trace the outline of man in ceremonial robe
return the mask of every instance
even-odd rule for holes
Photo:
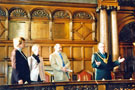
[[[112,59],[111,55],[110,55],[106,52],[105,51],[105,47],[104,43],[100,43],[99,42],[98,47],[99,52],[94,53],[92,56],[92,67],[95,68],[95,80],[104,80],[102,79],[108,80],[112,79],[111,75],[111,71],[112,71],[114,67],[120,65],[120,63],[124,61],[126,59],[122,58],[119,57],[118,60],[113,62]]]

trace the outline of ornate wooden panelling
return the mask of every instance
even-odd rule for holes
[[[18,8],[14,7],[9,8],[9,20],[8,18],[9,26],[9,30],[8,35],[10,36],[4,36],[10,39],[11,39],[18,36],[22,36],[28,39],[52,39],[68,39],[77,40],[78,36],[80,41],[81,40],[93,41],[96,39],[95,34],[93,34],[96,30],[95,18],[96,18],[93,12],[85,11],[79,10],[81,11],[72,11],[74,13],[71,13],[71,11],[65,9],[66,10],[55,9],[57,10],[51,11],[50,12],[49,8],[32,8],[32,10],[26,10],[25,7],[22,8],[18,6],[16,7]],[[77,21],[80,25],[78,26],[80,27],[76,29],[75,27],[78,27],[75,22]],[[15,35],[11,32],[16,32],[20,33],[17,35]],[[22,29],[26,29],[24,31],[20,30]],[[34,35],[38,33],[41,35]],[[25,24],[22,25],[23,21]],[[82,33],[82,32],[86,32],[87,33]],[[70,21],[74,21],[74,24],[73,22]],[[59,33],[56,32],[61,32]],[[7,25],[6,27],[8,27]]]
[[[74,72],[70,74],[72,78],[72,74],[77,74],[75,73],[79,72],[84,69],[88,70],[92,72],[93,71],[90,64],[91,64],[91,59],[92,53],[96,51],[97,50],[96,46],[97,42],[96,31],[96,16],[95,5],[94,7],[90,5],[90,7],[74,7],[71,5],[70,7],[64,6],[56,6],[36,5],[8,4],[0,4],[0,13],[0,39],[0,43],[1,47],[0,48],[3,52],[0,52],[0,60],[2,60],[5,58],[10,58],[11,54],[11,52],[13,49],[12,39],[15,37],[23,36],[26,40],[26,46],[23,50],[27,57],[28,56],[32,55],[32,53],[31,48],[33,44],[40,44],[41,48],[40,54],[44,59],[45,70],[49,72],[50,71],[51,71],[49,59],[49,55],[55,50],[53,48],[56,43],[60,43],[63,47],[63,53],[64,51],[67,55],[69,59],[71,64],[71,68]],[[1,78],[7,82],[7,81],[5,77]],[[11,75],[11,71],[7,71],[9,72],[9,76]],[[9,61],[9,65],[11,64]],[[8,82],[10,79],[9,77]]]

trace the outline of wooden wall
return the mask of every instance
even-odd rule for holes
[[[118,21],[118,25],[119,39],[119,47],[120,55],[126,59],[124,63],[121,64],[120,70],[123,74],[124,73],[122,78],[129,79],[129,78],[133,78],[134,75],[135,77],[135,73],[132,72],[135,72],[135,56],[134,58],[135,54],[135,45],[134,47],[133,42],[135,42],[135,26],[134,22],[135,24],[134,14],[135,16],[134,7],[126,7],[122,6],[124,7],[120,7],[120,9],[117,13],[118,20],[116,21]]]
[[[36,43],[41,45],[41,50],[40,55],[44,58],[45,68],[46,72],[50,72],[51,68],[50,69],[49,56],[54,50],[53,47],[56,43],[60,43],[63,47],[63,50],[67,55],[71,63],[71,69],[73,69],[73,73],[71,74],[76,74],[82,70],[88,70],[92,72],[93,72],[93,68],[91,66],[91,57],[92,53],[97,51],[97,44],[99,41],[99,16],[96,12],[97,5],[93,4],[79,3],[74,3],[44,2],[27,0],[23,1],[19,0],[0,0],[0,69],[0,84],[6,84],[9,79],[8,77],[12,73],[7,73],[12,71],[9,70],[10,63],[9,59],[13,48],[12,39],[15,37],[21,36],[25,38],[26,40],[26,46],[23,50],[26,55],[29,56],[32,54],[31,51],[31,46]],[[135,15],[134,11],[134,7],[120,7],[120,10],[117,11],[118,32],[120,33],[124,26],[128,24],[128,23],[135,22],[134,15]],[[119,41],[119,47],[120,54],[122,57],[126,57],[130,55],[135,56],[135,46],[133,46],[131,42],[129,44],[128,42],[124,43]],[[125,72],[125,67],[123,63],[120,68],[120,73]],[[121,78],[121,74],[117,77]]]
[[[23,36],[26,40],[26,46],[23,50],[26,55],[29,56],[32,54],[31,51],[31,46],[36,43],[41,45],[41,51],[40,53],[44,60],[46,71],[50,70],[49,56],[54,50],[53,51],[53,47],[56,43],[60,43],[63,47],[63,50],[67,55],[70,60],[71,64],[71,69],[73,69],[73,74],[75,74],[79,72],[84,69],[93,72],[93,70],[91,66],[91,57],[93,52],[97,51],[97,47],[96,47],[98,39],[98,34],[97,25],[96,18],[97,20],[96,9],[96,5],[84,4],[84,6],[80,4],[73,4],[63,3],[59,4],[59,6],[55,5],[55,2],[53,5],[49,4],[43,4],[43,2],[39,3],[23,5],[23,3],[17,3],[5,4],[0,4],[0,56],[0,60],[3,61],[5,57],[6,58],[10,58],[11,52],[13,48],[12,41],[13,37]],[[2,74],[2,78],[0,84],[7,84],[7,81],[8,77],[4,75],[10,71],[7,71],[0,69],[0,73]],[[9,64],[10,66],[10,61]]]

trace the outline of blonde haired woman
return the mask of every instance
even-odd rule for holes
[[[29,57],[28,58],[28,62],[30,70],[30,77],[32,82],[43,82],[41,81],[45,82],[45,75],[44,68],[43,59],[40,55],[39,57],[40,46],[38,44],[34,44],[32,47],[32,49],[33,55]]]
[[[18,38],[14,38],[13,41],[14,49],[11,54],[11,58],[12,70],[11,83],[14,84],[24,84],[26,82],[30,83],[30,72],[27,60],[27,57],[25,55],[22,51],[22,50],[25,46],[25,39],[22,37],[16,37]]]

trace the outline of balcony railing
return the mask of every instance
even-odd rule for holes
[[[79,81],[63,82],[53,82],[39,83],[33,84],[17,85],[2,85],[0,86],[0,90],[135,90],[135,80],[106,80],[100,81],[100,80],[98,81],[93,80],[89,81]]]

